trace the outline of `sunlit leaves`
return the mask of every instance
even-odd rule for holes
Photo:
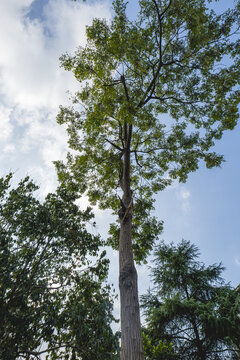
[[[131,152],[131,182],[135,198],[152,197],[154,193],[164,189],[172,180],[186,181],[189,173],[196,171],[203,161],[208,168],[220,165],[224,158],[211,150],[217,140],[221,138],[225,130],[232,130],[236,125],[239,118],[239,100],[240,58],[238,33],[239,29],[239,4],[220,15],[209,9],[206,0],[163,1],[143,0],[139,1],[140,11],[135,20],[129,21],[127,14],[127,3],[123,0],[115,0],[113,4],[114,15],[112,21],[97,19],[86,29],[87,43],[84,48],[79,48],[73,56],[66,54],[61,57],[61,64],[67,71],[72,71],[80,83],[80,89],[74,97],[74,109],[61,109],[57,121],[68,124],[69,144],[72,149],[79,151],[78,155],[68,157],[68,165],[58,164],[59,176],[67,182],[72,176],[88,194],[91,201],[104,209],[110,207],[116,215],[119,208],[119,187],[124,149],[124,124],[133,126],[130,148]]]

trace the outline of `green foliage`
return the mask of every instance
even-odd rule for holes
[[[23,358],[30,359],[39,359],[40,354],[47,354],[49,359],[86,359],[113,359],[118,350],[118,337],[113,335],[110,325],[113,320],[112,314],[112,303],[110,295],[110,289],[103,283],[107,275],[108,263],[103,252],[97,259],[99,247],[101,243],[99,237],[90,235],[87,231],[85,225],[93,217],[90,209],[81,212],[75,202],[79,194],[71,192],[63,187],[59,187],[55,194],[48,194],[44,202],[40,202],[33,194],[38,188],[28,177],[21,181],[15,189],[11,185],[12,173],[4,178],[0,179],[0,335],[0,358],[6,360],[13,360]],[[89,256],[95,259],[95,263],[91,262]]]
[[[149,335],[147,335],[144,331],[143,334],[143,346],[144,350],[145,360],[169,360],[174,359],[174,356],[173,347],[171,343],[168,345],[162,341],[160,340],[156,342],[156,345],[154,345],[152,340]]]
[[[225,284],[221,277],[223,269],[222,265],[213,265],[206,267],[196,259],[199,255],[197,247],[184,240],[177,246],[161,243],[155,253],[155,266],[152,270],[154,289],[142,298],[147,320],[147,330],[151,341],[155,342],[160,340],[172,343],[176,359],[187,359],[191,360],[198,359],[237,359],[237,351],[240,347],[239,298],[239,290],[232,289],[229,284]]]
[[[140,261],[146,258],[153,244],[152,236],[146,236],[142,242],[146,225],[139,226],[139,218],[147,219],[148,234],[152,233],[155,239],[156,227],[161,230],[161,224],[157,225],[150,215],[153,204],[154,193],[162,190],[175,179],[186,182],[188,174],[198,169],[200,161],[204,161],[208,168],[221,165],[223,157],[211,150],[217,140],[221,139],[224,131],[233,129],[237,123],[239,116],[240,43],[237,35],[239,28],[239,2],[231,9],[220,15],[209,9],[205,0],[185,0],[181,1],[165,0],[139,0],[140,10],[135,21],[130,21],[126,14],[127,3],[123,0],[114,0],[113,4],[114,16],[110,23],[102,19],[94,19],[92,25],[86,28],[87,42],[85,47],[79,47],[74,56],[66,54],[61,57],[61,65],[67,70],[72,72],[81,85],[73,100],[73,108],[61,107],[57,119],[60,124],[67,123],[69,138],[69,145],[75,151],[68,155],[67,163],[57,162],[58,178],[69,187],[76,187],[87,194],[93,204],[97,203],[102,209],[111,208],[116,216],[120,208],[119,195],[120,183],[123,165],[122,158],[125,151],[126,135],[130,128],[132,133],[130,146],[131,160],[131,185],[134,200],[133,225],[137,231],[133,232],[133,241],[136,260]],[[116,247],[116,242],[119,226],[116,224],[111,227],[109,243]],[[141,217],[141,204],[147,205]]]

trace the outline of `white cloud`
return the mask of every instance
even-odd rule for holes
[[[184,189],[181,189],[180,194],[180,195],[183,200],[187,200],[190,196],[191,195],[190,192]]]
[[[235,264],[239,266],[240,266],[240,261],[239,257],[236,257],[235,260]]]
[[[45,19],[43,23],[36,19],[32,20],[26,17],[26,7],[31,5],[32,1],[27,1],[11,0],[9,6],[5,6],[7,2],[1,2],[0,7],[0,49],[1,55],[0,59],[1,81],[5,95],[9,100],[26,107],[35,107],[39,106],[50,107],[55,107],[60,103],[66,101],[66,90],[73,87],[73,77],[62,69],[59,69],[59,57],[63,52],[68,51],[72,52],[79,44],[83,44],[85,40],[84,32],[86,24],[90,23],[94,13],[101,17],[109,17],[109,12],[105,2],[100,5],[93,6],[80,4],[65,0],[50,0],[48,5],[45,8]]]
[[[64,127],[60,127],[55,120],[59,104],[68,104],[67,90],[74,92],[79,86],[71,73],[59,68],[59,56],[67,51],[72,53],[79,44],[83,45],[85,41],[85,26],[90,23],[94,16],[109,18],[110,14],[109,2],[103,2],[90,5],[82,2],[73,2],[69,0],[50,0],[44,9],[44,20],[28,18],[28,14],[31,4],[33,7],[33,0],[9,0],[0,2],[0,144],[3,150],[0,160],[1,170],[6,172],[10,169],[23,169],[31,176],[31,170],[47,190],[47,181],[50,189],[57,180],[51,161],[64,158],[67,148],[67,137]]]
[[[8,141],[12,133],[13,127],[10,121],[10,115],[12,110],[0,104],[0,141],[6,142],[7,141]]]
[[[23,137],[20,140],[21,146],[21,150],[26,153],[33,150],[37,151],[41,154],[43,162],[50,167],[53,160],[63,159],[66,153],[67,147],[67,135],[64,127],[57,124],[55,118],[57,113],[53,112],[47,112],[43,110],[27,111],[21,111],[21,116],[17,119],[25,129]]]
[[[189,200],[191,195],[190,190],[189,192],[186,188],[180,187],[180,189],[177,189],[177,191],[176,195],[179,202],[180,202],[181,208],[184,213],[188,213],[190,210],[190,200]]]
[[[40,188],[40,195],[41,197],[45,197],[48,193],[52,192],[56,189],[57,183],[57,179],[56,174],[55,174],[45,170],[47,169],[38,165],[36,166],[29,167],[29,173],[31,177],[33,177],[37,185],[41,185]]]
[[[12,153],[15,151],[15,145],[10,143],[8,144],[3,148],[3,152],[7,154]]]

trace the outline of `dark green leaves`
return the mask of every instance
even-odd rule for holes
[[[236,351],[239,347],[239,290],[232,289],[229,284],[225,284],[221,277],[223,265],[212,265],[207,267],[197,260],[199,253],[197,247],[184,240],[176,246],[172,244],[167,245],[162,242],[155,250],[155,266],[152,270],[153,281],[154,285],[153,290],[143,297],[143,306],[145,310],[147,323],[146,330],[153,344],[163,341],[173,344],[174,355],[176,359],[235,359]]]
[[[0,358],[6,360],[20,359],[31,355],[33,359],[38,359],[40,354],[48,354],[48,359],[90,359],[113,359],[118,349],[118,337],[113,335],[110,325],[113,320],[112,313],[112,305],[109,287],[102,285],[107,275],[108,263],[103,252],[97,259],[98,252],[101,242],[99,236],[92,236],[86,229],[86,222],[91,221],[93,216],[90,209],[81,212],[75,202],[79,196],[75,189],[67,189],[60,185],[55,194],[49,194],[42,203],[33,193],[39,188],[27,178],[21,181],[15,189],[11,187],[12,174],[0,179],[0,343]],[[100,338],[97,344],[93,340],[96,336]]]

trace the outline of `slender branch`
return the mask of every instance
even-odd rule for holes
[[[168,5],[164,11],[160,14],[158,6],[156,0],[152,0],[156,9],[158,19],[159,27],[159,64],[156,72],[154,76],[138,105],[138,108],[141,108],[143,106],[150,100],[153,93],[155,89],[156,81],[161,69],[163,64],[162,59],[162,19],[172,4],[172,0],[170,0]],[[146,95],[150,94],[149,95],[149,96]]]
[[[120,80],[123,84],[125,93],[127,101],[129,102],[130,100],[127,87],[125,79],[125,76],[123,75],[122,74]]]
[[[121,141],[123,149],[124,147],[124,141],[122,131],[123,131],[121,122],[119,121],[118,120],[119,126],[119,138]]]
[[[187,327],[189,328],[181,329],[180,330],[176,332],[172,332],[171,335],[173,337],[174,337],[182,333],[189,334],[186,332],[190,330],[193,331],[193,328],[191,327]]]
[[[141,100],[137,106],[139,108],[140,108],[144,105],[149,101],[149,99],[146,101],[147,94],[151,91],[153,86],[155,86],[155,83],[157,78],[159,74],[163,64],[161,63],[163,62],[159,61],[159,64],[156,72],[155,75],[150,83],[143,96]]]
[[[154,4],[157,14],[159,27],[159,57],[161,63],[162,60],[162,18],[160,14],[158,6],[156,0],[152,0]]]
[[[128,69],[129,70],[136,75],[142,78],[142,75],[135,70],[130,67],[126,61],[123,61],[124,64]]]
[[[170,0],[168,5],[163,12],[159,15],[160,19],[162,19],[163,18],[165,14],[168,10],[172,4],[172,0]],[[156,1],[154,0],[153,0],[154,2]]]
[[[132,150],[131,152],[141,153],[146,154],[160,150],[168,149],[163,147],[159,147],[157,148],[153,148],[145,151],[143,150]]]
[[[192,51],[186,56],[181,59],[173,59],[170,61],[161,65],[165,66],[169,66],[174,64],[178,64],[183,62],[188,59],[193,57],[200,53],[201,53],[203,47],[200,47],[198,50],[194,51]],[[232,32],[232,33],[225,37],[224,39],[223,35],[221,38],[213,40],[208,42],[204,45],[205,47],[211,45],[216,44],[214,43],[219,43],[224,40],[228,39],[234,35],[235,35],[236,32]]]
[[[232,352],[238,355],[238,350],[233,349],[229,348],[224,348],[226,349],[212,350],[207,353],[220,353],[225,352],[227,351]]]
[[[70,344],[72,343],[65,343],[67,344],[60,345],[40,351],[30,351],[28,350],[24,351],[24,353],[20,353],[17,355],[21,356],[25,356],[24,354],[25,352],[25,354],[29,355],[36,356],[36,357],[45,353],[52,351],[57,350],[61,348],[66,348],[64,347],[69,346],[73,349],[77,347],[74,346]]]
[[[112,157],[113,158],[119,157],[120,160],[124,152],[123,150],[121,151],[120,151],[111,155],[108,157],[102,158],[101,156],[101,161],[99,158],[99,164],[101,164],[107,161],[111,161]]]
[[[172,96],[163,98],[164,97],[155,96],[151,96],[150,100],[158,100],[162,101],[169,100],[173,100],[179,103],[184,104],[189,104],[191,105],[196,103],[200,103],[202,101],[197,100],[199,101],[185,101]]]
[[[115,86],[121,83],[121,80],[115,80],[110,84],[108,84],[104,83],[103,85],[104,87],[108,87]]]
[[[191,343],[195,341],[195,339],[190,339],[189,337],[183,336],[175,336],[176,340],[177,339],[185,340]]]
[[[129,150],[130,148],[131,141],[132,137],[132,127],[133,127],[131,123],[129,126],[128,136],[127,134],[127,136],[126,149]]]
[[[135,149],[134,153],[135,157],[135,160],[138,166],[141,168],[143,167],[139,162],[138,155],[137,157],[137,152]]]
[[[109,143],[114,147],[120,151],[121,151],[122,153],[123,149],[111,141],[107,139],[104,140]]]

